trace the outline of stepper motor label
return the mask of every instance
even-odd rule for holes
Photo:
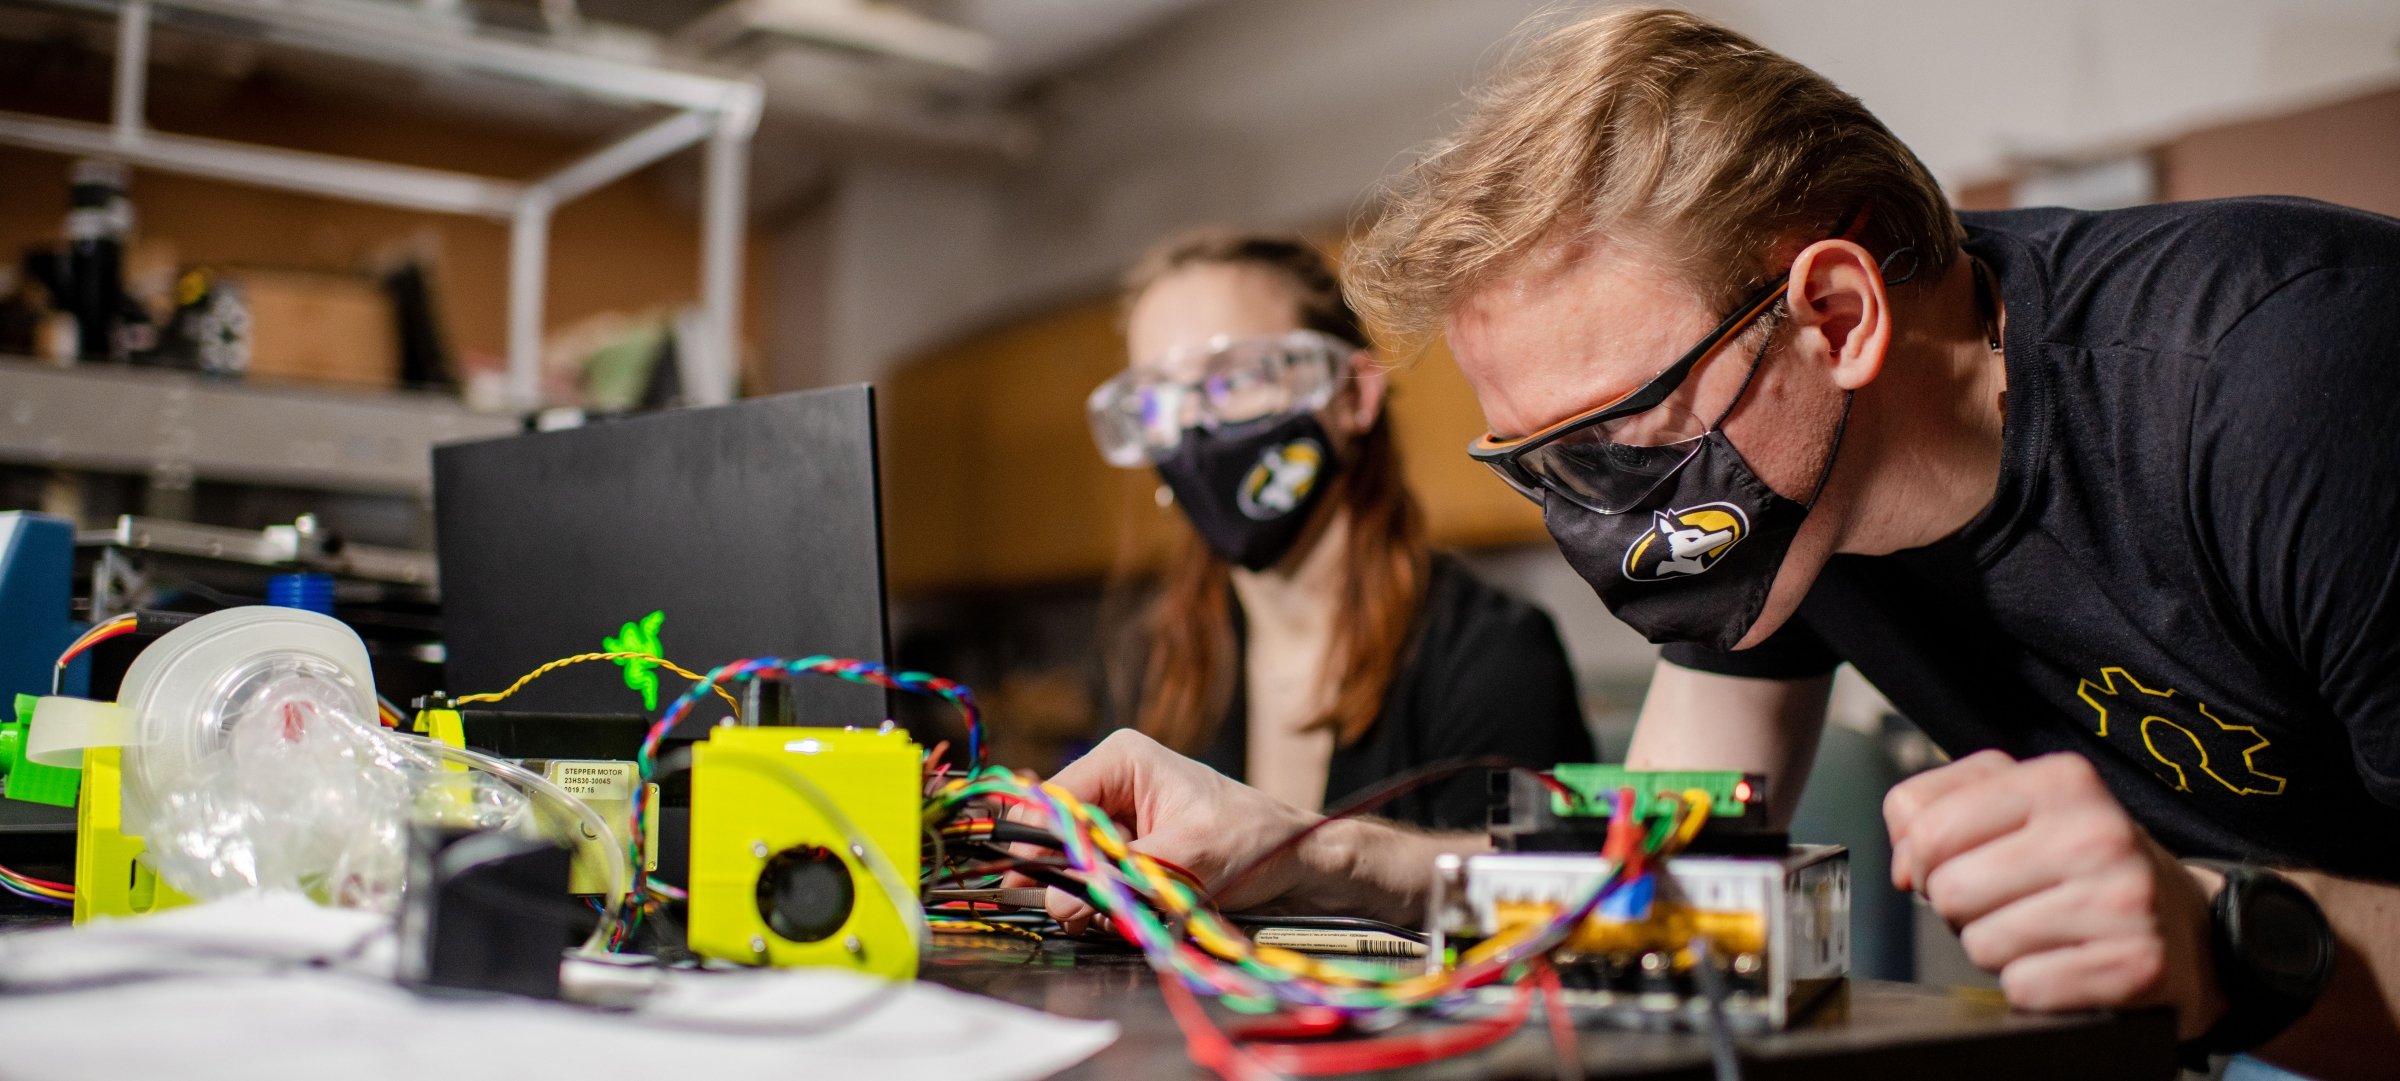
[[[544,771],[550,780],[571,795],[587,801],[631,801],[638,780],[637,766],[630,762],[592,761],[552,761]]]

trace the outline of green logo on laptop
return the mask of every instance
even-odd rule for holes
[[[617,634],[603,638],[603,650],[613,653],[640,653],[648,656],[639,658],[619,658],[614,662],[622,668],[625,684],[642,695],[646,711],[657,711],[659,682],[657,658],[663,656],[660,631],[664,618],[664,611],[653,611],[636,622],[625,623]]]

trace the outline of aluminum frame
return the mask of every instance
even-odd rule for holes
[[[431,449],[441,443],[505,436],[518,430],[516,418],[470,412],[453,396],[399,391],[373,394],[217,380],[190,373],[89,364],[63,370],[0,357],[0,463],[139,475],[175,488],[200,479],[424,498],[432,493]]]
[[[111,123],[99,124],[0,110],[0,141],[70,155],[108,157],[151,168],[374,204],[503,220],[511,224],[508,312],[508,386],[512,405],[524,410],[539,406],[540,359],[550,222],[557,207],[686,148],[705,142],[699,286],[704,323],[699,355],[682,361],[686,398],[693,405],[724,404],[736,396],[746,171],[764,94],[757,80],[695,73],[613,58],[588,56],[485,35],[403,9],[334,0],[282,4],[256,0],[55,0],[67,6],[115,12],[118,31]],[[206,17],[210,29],[344,56],[515,78],[631,105],[662,105],[681,110],[592,152],[550,176],[528,183],[353,158],[155,132],[144,117],[150,27],[160,9]]]

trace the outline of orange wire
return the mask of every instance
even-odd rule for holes
[[[75,658],[98,643],[134,631],[138,623],[138,615],[128,613],[97,624],[82,634],[63,651],[54,665],[53,694],[58,693],[63,686],[66,670]]]

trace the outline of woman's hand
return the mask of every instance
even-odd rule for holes
[[[1267,796],[1132,730],[1119,730],[1049,781],[1107,814],[1129,835],[1131,848],[1191,872],[1211,889],[1265,850],[1313,824],[1318,817]],[[1249,911],[1274,903],[1295,890],[1302,877],[1294,853],[1287,853],[1247,877],[1220,904],[1229,911]],[[1084,901],[1054,889],[1048,895],[1047,910],[1073,934],[1088,928],[1096,912]]]
[[[1130,848],[1191,872],[1210,890],[1222,887],[1228,876],[1322,819],[1237,782],[1132,730],[1119,730],[1049,781],[1107,814],[1130,835]],[[1438,837],[1370,819],[1327,823],[1301,843],[1245,875],[1215,902],[1225,912],[1337,912],[1405,923],[1417,923],[1435,854],[1484,847],[1479,836]],[[1052,889],[1045,907],[1073,934],[1088,928],[1096,912],[1081,900]],[[1034,884],[1012,876],[1011,885]]]

